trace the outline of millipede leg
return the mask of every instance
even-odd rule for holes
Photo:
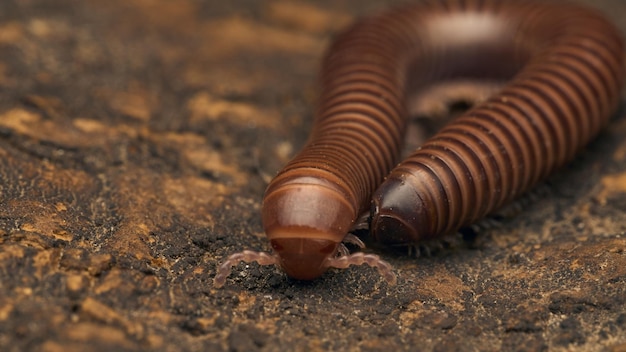
[[[232,273],[232,268],[242,262],[250,263],[252,262],[256,262],[260,265],[276,265],[278,261],[276,256],[265,252],[257,252],[245,250],[243,252],[232,254],[220,265],[214,278],[214,288],[220,288],[225,284],[227,277]]]

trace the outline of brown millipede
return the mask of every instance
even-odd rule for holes
[[[476,221],[520,195],[569,160],[605,126],[618,105],[625,75],[623,39],[619,31],[598,12],[577,5],[535,1],[465,0],[433,0],[404,7],[359,21],[336,38],[324,59],[321,72],[321,93],[310,138],[304,148],[269,184],[263,202],[262,215],[264,228],[273,250],[272,254],[246,251],[232,255],[218,269],[214,282],[216,288],[223,285],[233,266],[242,261],[278,265],[292,278],[308,280],[319,277],[329,268],[366,263],[377,268],[389,283],[396,281],[390,266],[373,254],[348,253],[341,241],[362,244],[354,235],[347,235],[361,214],[370,209],[370,230],[374,239],[387,245],[407,245],[453,232]],[[500,91],[452,121],[397,166],[407,122],[407,98],[423,92],[436,83],[469,79],[498,79],[509,81]]]

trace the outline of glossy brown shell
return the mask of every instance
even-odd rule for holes
[[[303,149],[268,186],[263,205],[263,221],[268,238],[310,238],[340,242],[362,212],[372,207],[371,232],[378,241],[390,244],[406,244],[452,232],[477,220],[520,195],[569,160],[605,126],[618,104],[625,74],[623,40],[618,30],[596,11],[571,4],[559,4],[542,1],[440,0],[420,3],[362,20],[337,37],[324,59],[321,74],[321,92],[309,141]],[[425,90],[434,83],[453,79],[508,79],[508,84],[499,92],[450,123],[397,166],[407,123],[407,98]]]

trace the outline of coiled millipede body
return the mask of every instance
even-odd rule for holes
[[[538,1],[464,0],[431,0],[401,8],[359,21],[336,38],[324,59],[321,72],[321,90],[312,131],[305,147],[270,183],[265,194],[262,211],[264,228],[273,250],[272,254],[247,251],[230,256],[219,268],[214,282],[216,287],[223,285],[233,266],[242,261],[278,265],[292,278],[308,280],[319,277],[330,267],[342,268],[365,263],[377,267],[386,280],[392,284],[396,280],[390,266],[373,254],[348,253],[341,241],[360,242],[349,232],[362,213],[371,208],[370,231],[375,240],[388,245],[409,244],[447,234],[476,221],[520,195],[569,160],[605,126],[618,105],[625,75],[623,39],[619,31],[598,12],[577,5]],[[397,166],[407,123],[407,100],[438,83],[464,79],[495,79],[508,81],[502,89],[449,123]]]

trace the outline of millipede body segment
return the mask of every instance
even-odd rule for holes
[[[370,232],[376,241],[389,245],[407,245],[453,232],[476,221],[522,194],[572,158],[605,126],[618,105],[625,75],[623,38],[618,30],[597,11],[577,5],[543,1],[455,0],[433,0],[410,5],[359,21],[336,38],[323,60],[320,81],[321,90],[312,131],[306,145],[269,184],[263,201],[262,216],[265,231],[274,251],[271,255],[263,253],[263,264],[278,264],[288,275],[297,279],[314,279],[330,268],[365,263],[375,266],[392,282],[389,266],[375,255],[358,253],[346,256],[341,243],[362,213],[370,209]],[[469,80],[507,80],[500,91],[452,121],[398,165],[408,118],[407,99],[443,81]],[[233,265],[240,260],[256,261],[259,256],[246,250],[247,258],[227,259],[217,274],[215,284],[221,286]]]

